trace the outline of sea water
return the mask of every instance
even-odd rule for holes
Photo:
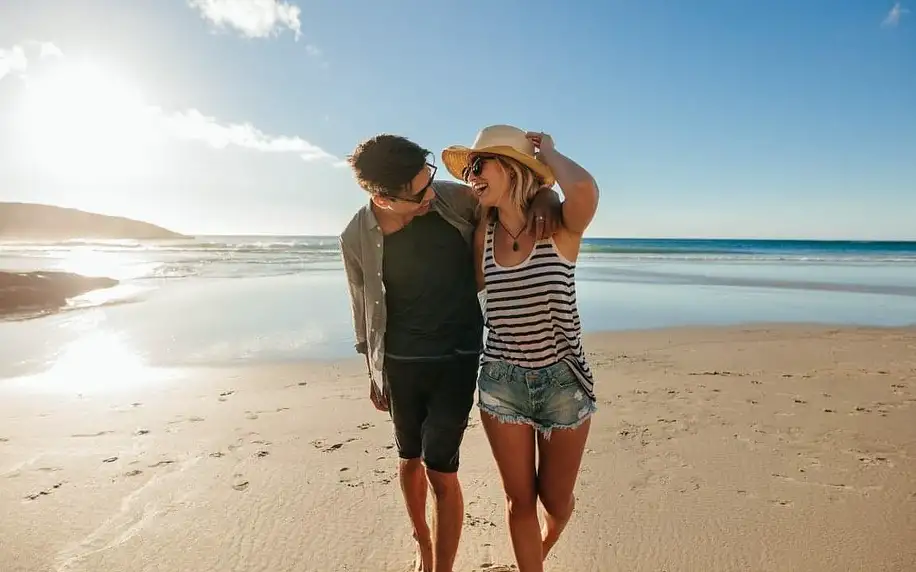
[[[0,322],[0,377],[23,376],[57,367],[90,375],[101,368],[227,364],[308,359],[333,359],[353,356],[353,326],[336,237],[256,236],[209,236],[169,241],[71,241],[59,243],[0,243],[0,270],[60,270],[116,278],[121,284],[73,299],[67,309],[50,315]],[[578,305],[585,331],[622,330],[691,325],[722,325],[761,322],[792,322],[902,326],[916,325],[916,243],[731,240],[586,239],[577,270]]]

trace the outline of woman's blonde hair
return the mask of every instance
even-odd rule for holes
[[[509,157],[490,154],[489,158],[496,160],[509,175],[510,185],[508,190],[510,203],[525,214],[531,201],[543,185],[543,181],[534,171],[521,163]],[[497,213],[497,208],[492,208],[489,213],[491,218],[495,220]]]

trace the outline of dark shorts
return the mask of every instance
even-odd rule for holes
[[[459,469],[459,451],[473,405],[479,358],[475,355],[435,361],[404,361],[386,358],[385,363],[386,388],[388,393],[390,414],[393,421],[399,457],[403,459],[421,459],[429,470],[451,474]]]

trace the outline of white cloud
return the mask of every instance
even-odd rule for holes
[[[189,4],[200,11],[202,16],[220,28],[232,27],[246,37],[261,38],[281,33],[285,29],[292,30],[297,40],[301,36],[300,7],[283,0],[188,0]]]
[[[53,43],[46,42],[27,41],[20,45],[15,45],[8,49],[4,49],[0,48],[0,80],[13,73],[23,73],[27,70],[29,58],[27,54],[26,48],[38,47],[40,58],[55,57],[59,57],[63,55],[62,51]]]
[[[0,81],[7,75],[16,72],[21,73],[26,70],[28,63],[24,49],[17,45],[8,50],[0,49]]]
[[[139,97],[118,97],[108,93],[114,98],[109,104],[96,106],[91,113],[80,115],[86,125],[81,124],[81,128],[97,131],[100,126],[92,127],[92,113],[104,113],[106,117],[100,118],[111,124],[114,114],[120,114],[117,124],[133,124],[138,130],[172,139],[198,142],[215,149],[223,149],[232,146],[257,152],[298,155],[304,161],[325,161],[336,167],[346,166],[346,162],[301,137],[284,135],[272,135],[264,132],[249,122],[240,123],[222,122],[195,109],[173,112],[143,103]],[[28,63],[25,50],[20,44],[8,49],[0,49],[0,79],[10,73],[25,73]],[[28,42],[24,45],[39,46],[43,57],[65,57],[62,51],[51,43]],[[84,85],[84,91],[93,89],[93,82],[80,80]],[[66,88],[58,91],[70,93]]]
[[[338,158],[317,146],[297,136],[277,136],[267,134],[249,123],[221,123],[213,117],[207,116],[195,109],[162,116],[168,132],[181,139],[201,142],[217,149],[221,149],[232,146],[268,153],[285,153],[296,154],[306,161],[326,160],[333,161],[335,165],[340,162]]]
[[[50,42],[41,42],[40,45],[40,55],[42,58],[51,57],[62,57],[63,53],[56,45]]]
[[[883,22],[883,26],[894,27],[898,25],[903,15],[909,13],[909,10],[902,6],[901,2],[896,2],[887,15]]]

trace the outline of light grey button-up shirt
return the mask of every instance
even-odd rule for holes
[[[355,214],[339,238],[340,246],[348,283],[357,352],[366,354],[370,377],[378,388],[382,388],[385,350],[384,344],[387,317],[383,276],[383,234],[371,207],[371,201]],[[435,196],[430,206],[458,230],[471,246],[478,218],[478,200],[468,186],[456,182],[435,181],[432,186]]]

